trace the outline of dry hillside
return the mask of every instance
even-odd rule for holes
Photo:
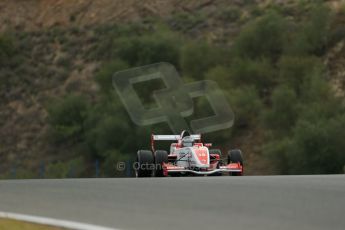
[[[24,163],[30,167],[36,167],[41,160],[53,160],[62,157],[46,142],[47,118],[47,112],[45,107],[51,97],[61,96],[71,92],[76,92],[90,95],[93,99],[97,97],[98,88],[93,79],[102,62],[91,55],[96,46],[100,36],[95,29],[104,26],[115,24],[133,22],[146,22],[146,20],[158,18],[166,22],[173,29],[180,29],[179,24],[174,15],[185,13],[202,17],[188,28],[181,31],[188,36],[206,38],[207,41],[216,43],[231,42],[245,24],[252,16],[250,10],[253,4],[262,9],[273,1],[267,0],[246,1],[240,0],[147,0],[143,1],[129,0],[0,0],[0,31],[4,34],[8,34],[15,40],[16,48],[22,53],[21,58],[25,63],[13,72],[5,73],[9,80],[0,87],[1,100],[0,105],[0,161],[9,163],[0,167],[0,170],[6,170],[11,165]],[[324,59],[329,68],[330,80],[334,87],[337,94],[344,96],[345,80],[345,39],[333,46]],[[234,23],[221,20],[217,16],[221,10],[231,6],[235,6],[241,9],[241,22]],[[240,144],[247,143],[244,148],[246,152],[253,153],[259,151],[251,148],[260,140],[260,130],[247,133],[245,141],[236,141]],[[253,166],[259,157],[252,153],[248,161],[250,173],[269,173],[264,162],[257,166]],[[280,1],[276,0],[274,4],[283,5],[288,9],[295,9],[297,2],[292,0]],[[345,1],[328,1],[335,13],[343,9]],[[345,25],[345,17],[339,17],[334,26]]]

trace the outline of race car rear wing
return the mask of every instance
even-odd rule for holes
[[[165,140],[176,141],[181,139],[181,135],[156,135],[152,134],[152,140],[159,140],[157,141],[162,140],[162,141]],[[195,140],[199,140],[201,139],[201,135],[199,134],[194,134],[189,136]]]
[[[182,139],[182,136],[180,135],[156,135],[152,134],[151,137],[151,148],[153,152],[155,151],[154,142],[155,141],[177,141]],[[188,135],[196,141],[201,141],[201,134],[191,134],[193,135]]]

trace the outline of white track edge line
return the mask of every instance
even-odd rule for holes
[[[6,218],[20,221],[24,221],[39,224],[70,229],[81,230],[120,230],[118,229],[100,226],[89,224],[71,221],[57,219],[39,216],[28,215],[16,213],[6,212],[1,212],[0,210],[0,218]]]

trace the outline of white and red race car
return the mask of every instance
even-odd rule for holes
[[[203,175],[221,176],[226,173],[228,175],[239,176],[243,175],[243,160],[241,151],[237,149],[229,151],[225,161],[221,159],[221,151],[218,149],[208,149],[213,145],[210,143],[201,143],[201,134],[195,134],[191,135],[187,131],[183,131],[180,135],[156,135],[152,134],[151,139],[151,150],[139,150],[137,153],[137,157],[135,169],[135,173],[136,177],[146,177],[157,176],[155,177],[174,176]],[[170,146],[170,151],[168,152],[164,150],[155,150],[155,141],[174,141]]]

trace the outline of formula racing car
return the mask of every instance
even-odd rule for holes
[[[213,145],[210,143],[202,143],[200,134],[191,134],[187,131],[183,131],[180,135],[151,135],[151,150],[139,150],[137,153],[137,157],[135,165],[135,173],[136,177],[149,177],[154,176],[158,177],[173,176],[204,175],[220,176],[225,174],[235,176],[239,176],[243,175],[243,160],[241,151],[237,149],[229,151],[225,160],[220,159],[222,155],[220,149],[208,149]],[[173,141],[170,146],[170,151],[160,150],[155,150],[155,141]]]

